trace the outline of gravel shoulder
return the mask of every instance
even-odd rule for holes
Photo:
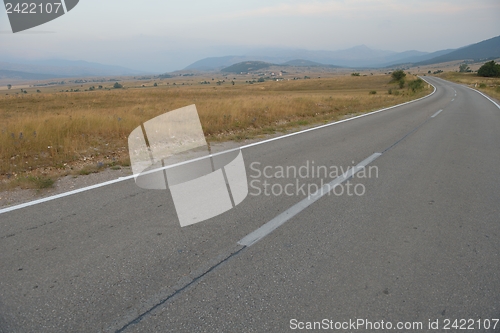
[[[59,178],[51,188],[43,189],[27,189],[15,188],[10,190],[0,191],[0,208],[4,208],[55,195],[83,188],[123,177],[132,175],[132,171],[130,167],[122,167],[121,169],[115,170],[108,168],[96,173],[92,173],[88,175],[80,175],[76,176],[70,175]],[[211,144],[212,153],[218,152],[242,146],[254,142],[260,141],[272,137],[281,135],[285,133],[277,133],[277,134],[267,136],[263,138],[242,141],[240,142],[231,141]]]

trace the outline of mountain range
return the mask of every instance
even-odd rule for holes
[[[457,49],[446,49],[430,53],[413,50],[401,52],[397,52],[371,49],[364,45],[356,46],[345,50],[335,51],[286,50],[274,49],[263,50],[245,55],[239,55],[205,58],[188,66],[183,70],[211,71],[220,70],[239,63],[251,61],[259,61],[274,64],[300,66],[334,66],[354,68],[381,68],[401,65],[425,65],[457,60],[473,60],[477,61],[496,58],[500,58],[500,35],[493,38]]]
[[[388,68],[426,65],[457,60],[478,61],[500,58],[500,35],[490,39],[456,49],[446,49],[430,53],[413,50],[398,52],[372,49],[364,45],[356,46],[348,49],[335,51],[268,48],[247,51],[246,54],[204,58],[189,65],[182,71],[220,71],[233,65],[248,62],[254,62],[250,67],[255,66],[257,61],[272,65],[311,67],[343,67],[360,69],[365,68]],[[148,75],[153,74],[120,66],[102,64],[93,62],[58,59],[40,60],[30,60],[4,57],[0,56],[0,79],[44,80],[42,79],[77,77],[122,76]],[[232,68],[245,68],[245,64]],[[268,66],[261,63],[257,67]]]
[[[468,60],[479,61],[492,59],[500,57],[500,36],[499,36],[455,50],[430,59],[426,59],[419,62],[415,63],[415,65],[423,65],[446,62],[450,61],[459,60]]]
[[[121,76],[147,74],[142,71],[135,70],[119,66],[102,64],[93,62],[81,61],[76,61],[60,59],[36,60],[30,60],[0,57],[0,68],[3,78],[19,78],[35,80],[41,80],[41,77],[50,78],[79,77],[102,76]]]

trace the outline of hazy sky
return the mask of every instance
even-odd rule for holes
[[[196,0],[171,1],[159,0],[80,0],[79,5],[61,18],[22,33],[11,34],[5,7],[0,8],[0,59],[7,57],[40,58],[61,58],[73,60],[83,60],[125,66],[130,68],[160,72],[180,69],[199,59],[210,56],[239,55],[254,47],[271,47],[300,48],[312,50],[339,50],[362,44],[372,48],[397,51],[411,50],[430,51],[459,47],[500,35],[500,0],[400,0],[346,0],[342,1],[320,0],[314,1],[254,0],[250,1]]]

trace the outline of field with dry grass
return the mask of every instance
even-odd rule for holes
[[[0,178],[3,189],[15,186],[42,188],[51,186],[55,177],[71,174],[77,175],[95,172],[101,168],[118,168],[129,163],[127,141],[129,133],[143,122],[169,111],[192,104],[197,106],[203,128],[208,141],[241,140],[279,132],[286,132],[305,126],[334,121],[352,115],[400,103],[426,95],[431,91],[427,84],[423,90],[414,92],[406,88],[400,89],[391,81],[390,75],[355,76],[343,75],[327,78],[275,81],[249,84],[242,79],[236,80],[234,86],[230,81],[220,84],[198,84],[205,79],[192,79],[183,85],[177,80],[176,86],[167,80],[157,82],[158,86],[142,87],[141,83],[132,81],[123,83],[124,89],[102,89],[82,92],[91,85],[81,86],[78,92],[54,92],[52,88],[31,89],[24,93],[10,91],[0,97]],[[407,75],[407,81],[414,80],[415,76]]]

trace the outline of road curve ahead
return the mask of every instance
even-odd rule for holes
[[[243,153],[250,187],[247,199],[231,211],[201,223],[184,228],[180,228],[170,192],[141,189],[129,180],[29,207],[0,214],[0,332],[286,332],[323,320],[330,325],[362,319],[369,322],[414,325],[396,331],[443,331],[448,320],[465,319],[477,332],[500,331],[500,324],[493,330],[494,319],[500,316],[500,109],[476,91],[435,78],[426,77],[437,88],[433,95],[418,101],[342,123],[244,149]],[[307,196],[330,182],[339,186],[308,201]],[[335,170],[356,170],[344,177]],[[371,327],[360,326],[359,331],[371,331]],[[429,328],[429,321],[439,328]]]

